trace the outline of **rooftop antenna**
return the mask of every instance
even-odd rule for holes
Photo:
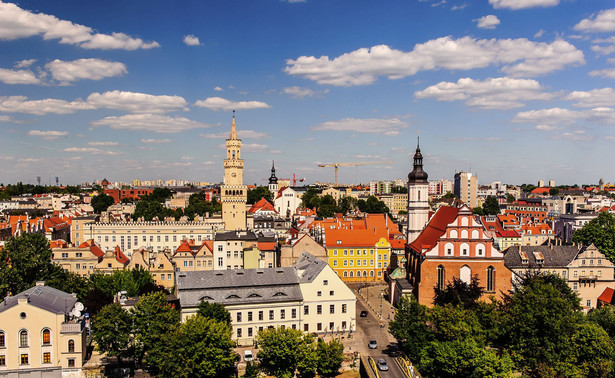
[[[41,181],[41,176],[37,176],[37,182],[40,187]]]

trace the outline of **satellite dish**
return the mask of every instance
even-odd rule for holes
[[[75,309],[79,311],[83,311],[84,309],[84,305],[80,302],[76,302],[74,306],[74,310]]]
[[[74,308],[72,312],[70,313],[74,316],[78,318],[81,316],[81,311],[80,311],[76,308]]]

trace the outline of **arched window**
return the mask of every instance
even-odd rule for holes
[[[363,273],[363,277],[367,277],[367,271],[364,270]]]
[[[355,276],[360,277],[361,277],[361,271],[357,271],[357,275]]]
[[[4,347],[6,346],[5,333],[4,331],[0,331],[0,347]]]
[[[352,278],[354,276],[353,271],[350,271],[349,273],[349,277]]]
[[[467,239],[468,237],[468,230],[464,229],[462,230],[461,231],[461,238],[463,239]]]
[[[235,159],[235,152],[233,149],[232,154],[232,158]]]
[[[480,243],[476,245],[476,256],[484,256],[485,254],[485,248],[484,244]]]
[[[458,237],[458,233],[456,229],[455,231],[454,229],[450,231],[449,237],[452,239],[456,239]]]
[[[445,268],[441,265],[440,264],[437,268],[437,282],[436,284],[439,290],[444,288],[445,276]]]
[[[70,353],[74,353],[75,351],[75,346],[74,339],[73,341],[72,339],[68,341],[68,352]]]
[[[465,265],[460,269],[460,280],[468,284],[470,284],[471,280],[471,269],[469,266]]]
[[[343,277],[347,277],[348,276],[347,271],[344,271],[343,273]]]
[[[472,239],[477,239],[481,236],[479,236],[479,231],[477,230],[473,230],[472,233]]]
[[[495,290],[495,269],[492,265],[487,268],[487,274],[486,291],[489,292],[494,292]]]
[[[374,277],[374,272],[372,269],[370,272],[370,277]]]
[[[444,251],[446,256],[453,256],[454,254],[454,244],[449,242],[445,244]]]
[[[19,346],[22,347],[28,347],[28,331],[26,330],[21,330],[19,333]]]
[[[44,329],[42,332],[42,343],[43,345],[47,345],[51,344],[51,333],[49,329]]]
[[[468,226],[468,217],[462,217],[461,220],[461,226]]]
[[[467,243],[462,243],[460,246],[460,255],[463,256],[468,256],[469,254],[469,244]]]

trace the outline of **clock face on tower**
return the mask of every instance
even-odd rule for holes
[[[236,173],[232,173],[231,175],[232,177],[236,177]]]

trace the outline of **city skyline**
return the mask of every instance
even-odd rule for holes
[[[333,168],[319,168],[317,164],[370,161],[384,164],[339,168],[340,184],[404,178],[412,169],[412,156],[420,133],[425,168],[430,179],[453,178],[455,171],[473,171],[481,184],[497,181],[518,184],[554,179],[557,184],[596,184],[601,177],[612,182],[606,152],[615,142],[615,9],[609,1],[512,0],[456,1],[395,1],[384,3],[302,0],[274,0],[208,3],[187,1],[181,3],[108,1],[104,3],[26,1],[0,3],[0,125],[3,137],[0,146],[0,181],[35,183],[38,175],[44,184],[57,176],[64,185],[107,178],[112,181],[171,179],[222,182],[224,145],[235,109],[247,184],[265,185],[274,159],[278,178],[306,178],[306,183],[333,181]]]

